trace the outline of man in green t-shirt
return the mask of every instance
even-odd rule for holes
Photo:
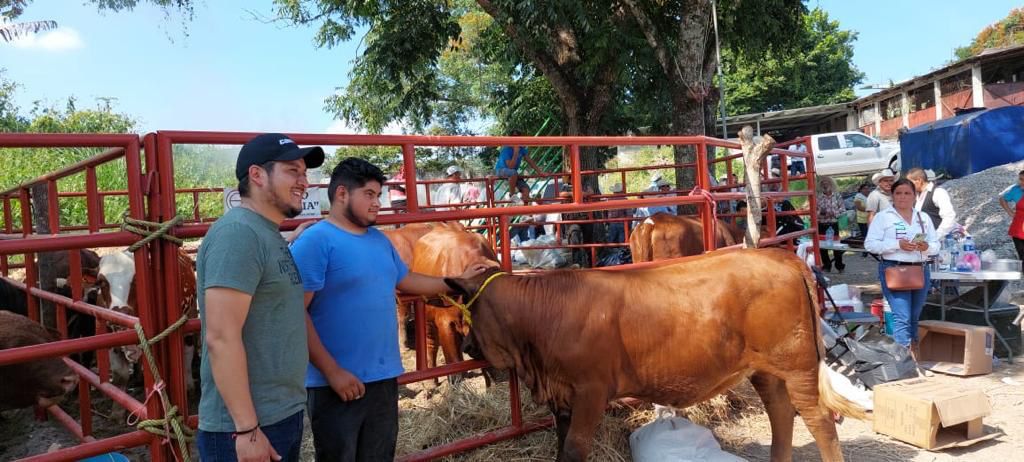
[[[236,164],[241,205],[230,210],[211,227],[200,248],[197,257],[199,304],[204,342],[202,354],[198,447],[203,462],[230,461],[298,461],[303,429],[303,410],[306,399],[304,377],[308,361],[302,281],[286,243],[279,232],[280,222],[299,215],[307,186],[306,169],[319,167],[325,158],[321,147],[299,148],[290,138],[279,134],[264,134],[254,138],[241,148]]]

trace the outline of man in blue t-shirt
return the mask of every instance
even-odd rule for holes
[[[328,218],[308,228],[292,245],[291,252],[301,275],[308,313],[307,329],[310,363],[306,374],[307,402],[317,461],[393,460],[397,435],[398,411],[397,378],[403,371],[398,343],[395,289],[407,294],[430,295],[449,292],[442,278],[409,272],[386,236],[374,227],[380,207],[381,188],[386,179],[380,169],[362,159],[346,158],[333,170],[328,189],[331,208]],[[489,264],[472,264],[461,277],[471,278],[483,272]]]
[[[529,204],[530,198],[530,189],[526,182],[520,177],[518,170],[523,159],[538,173],[542,171],[533,160],[529,158],[526,146],[503,146],[500,150],[498,158],[495,167],[495,174],[500,177],[508,179],[510,192],[510,196],[515,194],[512,191],[513,186],[520,192],[524,205]],[[512,136],[521,136],[521,132],[514,131],[509,134]]]

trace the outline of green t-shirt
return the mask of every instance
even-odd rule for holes
[[[230,210],[213,224],[199,249],[197,260],[198,299],[201,318],[205,320],[207,311],[218,308],[205,306],[205,289],[219,287],[235,289],[254,296],[242,331],[242,337],[246,353],[250,391],[260,425],[272,425],[302,410],[306,400],[304,377],[308,362],[305,315],[301,279],[286,242],[281,236],[277,225],[251,210],[239,207]],[[234,423],[215,384],[207,349],[204,344],[201,359],[201,397],[199,407],[199,429],[212,432],[231,432],[236,430]],[[203,321],[202,334],[205,338],[207,325]]]

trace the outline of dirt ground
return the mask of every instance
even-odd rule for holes
[[[1013,364],[999,363],[992,374],[970,378],[960,378],[936,374],[935,379],[950,382],[965,382],[984,391],[991,401],[992,414],[984,420],[987,431],[1003,433],[996,439],[965,448],[936,452],[925,451],[873,432],[870,423],[847,419],[838,429],[846,459],[852,461],[1014,461],[1024,450],[1024,359]],[[501,426],[508,421],[507,389],[503,384],[485,392],[481,377],[474,377],[453,388],[443,381],[437,393],[426,394],[418,384],[402,388],[399,454],[413,452],[424,447]],[[737,408],[722,404],[718,407],[732,413],[730,418],[693,419],[710,427],[724,450],[752,461],[769,461],[771,436],[767,418],[755,397]],[[73,438],[53,421],[36,421],[30,408],[0,413],[0,460],[13,460],[73,444]],[[504,460],[529,461],[554,460],[554,433],[550,429],[447,459],[463,461]],[[631,460],[628,447],[628,433],[653,418],[650,409],[613,411],[605,418],[592,460],[608,461]],[[847,253],[845,274],[830,273],[833,283],[848,283],[862,288],[866,304],[879,294],[874,260]],[[820,461],[816,445],[798,418],[794,438],[794,461]],[[97,415],[94,420],[99,437],[128,431],[125,426]],[[524,391],[525,415],[535,417],[545,416],[545,409],[532,405]],[[304,460],[313,460],[312,436],[307,427],[302,453]],[[148,460],[143,448],[119,451],[133,460]],[[77,415],[77,404],[72,397],[62,405],[71,415]],[[104,415],[109,408],[109,401],[97,398],[96,405]],[[413,354],[404,354],[407,370],[414,370]],[[452,434],[454,428],[462,433]]]

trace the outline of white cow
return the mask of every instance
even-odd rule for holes
[[[134,279],[136,271],[134,258],[130,252],[117,252],[101,257],[97,282],[99,293],[98,301],[100,305],[115,311],[137,317]],[[112,380],[117,386],[124,387],[134,371],[134,367],[141,357],[142,351],[138,345],[131,345],[110,351]],[[196,315],[195,277],[194,264],[189,256],[183,252],[179,252],[179,278],[182,294],[182,310]],[[196,343],[186,339],[184,350],[184,366],[186,382],[189,392],[195,388],[191,365],[195,355]]]

